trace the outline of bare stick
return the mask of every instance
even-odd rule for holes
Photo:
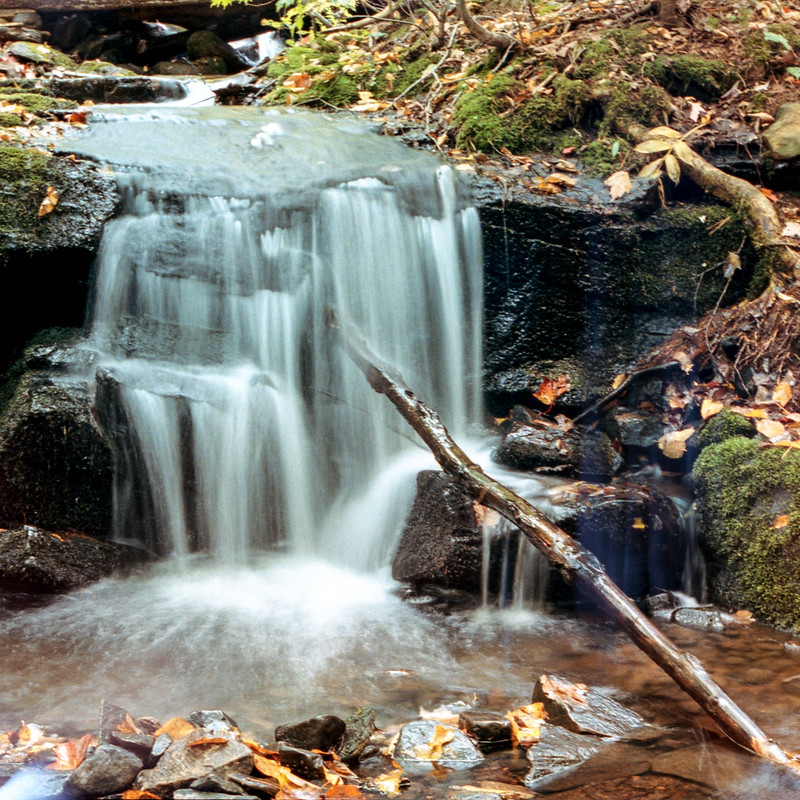
[[[354,362],[361,370],[374,390],[386,396],[429,448],[442,468],[456,479],[462,489],[478,502],[495,510],[518,527],[527,538],[555,565],[570,578],[576,579],[591,596],[603,606],[636,644],[688,694],[696,701],[734,742],[774,763],[800,772],[800,763],[767,737],[750,717],[741,710],[713,680],[695,657],[681,651],[644,616],[635,605],[612,581],[597,558],[522,498],[484,473],[452,439],[436,413],[417,398],[398,375],[379,361],[352,329],[335,320],[331,313],[331,324],[338,328],[343,345]]]

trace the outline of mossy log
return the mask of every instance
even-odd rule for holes
[[[429,448],[441,467],[455,478],[463,490],[481,504],[495,510],[515,525],[567,578],[579,581],[583,589],[603,607],[637,645],[714,719],[725,734],[739,745],[776,764],[800,772],[800,762],[767,737],[754,721],[738,707],[714,681],[695,657],[680,650],[650,622],[608,576],[598,559],[525,500],[484,473],[452,439],[436,412],[419,400],[398,375],[378,360],[352,328],[335,319],[331,312],[330,324],[338,329],[343,346],[375,391],[386,396]]]

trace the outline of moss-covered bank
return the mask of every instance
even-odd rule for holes
[[[736,436],[705,448],[697,460],[693,472],[700,504],[704,540],[711,558],[711,587],[715,601],[732,608],[748,608],[759,620],[787,629],[800,631],[800,454],[780,448],[762,447],[758,439]]]

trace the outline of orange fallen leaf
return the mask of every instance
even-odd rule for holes
[[[744,414],[745,417],[755,419],[768,419],[768,414],[766,410],[761,408],[756,408],[754,409],[747,410]]]
[[[207,737],[192,741],[187,745],[190,747],[201,747],[211,745],[228,743],[227,739],[223,737]]]
[[[686,441],[693,435],[695,431],[693,427],[689,427],[682,430],[669,433],[662,436],[658,441],[658,447],[668,458],[677,459],[683,456],[686,451]]]
[[[428,741],[416,746],[414,750],[415,757],[421,760],[438,761],[442,756],[444,746],[454,738],[456,732],[454,728],[436,724],[432,738]]]
[[[790,519],[790,515],[786,514],[778,515],[773,523],[770,527],[772,529],[780,529],[786,527],[789,523]]]
[[[779,382],[775,387],[772,396],[772,400],[780,406],[783,407],[792,399],[792,387],[786,382]]]
[[[142,790],[136,790],[132,789],[130,790],[126,790],[122,795],[122,800],[161,800],[161,797],[150,792]]]
[[[703,420],[705,420],[719,413],[724,408],[724,404],[721,402],[713,400],[709,397],[705,397],[701,406],[701,416]]]
[[[761,435],[768,439],[772,439],[783,435],[786,431],[785,427],[780,421],[767,419],[759,419],[756,423],[756,429]]]
[[[45,216],[53,211],[57,204],[59,199],[58,195],[52,186],[48,186],[46,194],[40,205],[38,212],[39,217]]]
[[[57,760],[47,765],[46,769],[57,770],[72,770],[77,768],[84,760],[89,746],[96,745],[97,741],[95,737],[90,734],[87,734],[76,740],[70,740],[64,743],[56,745],[53,750]]]
[[[327,800],[357,800],[363,796],[358,787],[353,785],[340,784],[334,786],[324,794]]]
[[[531,746],[539,741],[541,733],[541,724],[546,718],[542,702],[536,702],[507,712],[506,717],[511,722],[512,734],[512,743],[525,747]]]
[[[571,387],[570,381],[566,375],[560,374],[554,379],[544,378],[533,396],[545,405],[551,408],[557,399],[567,392]]]
[[[154,736],[157,737],[164,733],[168,734],[173,740],[182,738],[195,730],[194,726],[183,718],[176,717],[171,719],[155,732]]]

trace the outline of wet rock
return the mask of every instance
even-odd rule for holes
[[[221,710],[201,710],[193,712],[187,716],[186,720],[197,728],[205,728],[213,733],[226,732],[232,733],[239,731],[238,725],[231,717]]]
[[[43,23],[40,15],[34,10],[29,9],[16,12],[12,17],[12,22],[17,23],[30,28],[38,29],[42,28]]]
[[[209,56],[196,59],[192,62],[200,75],[221,75],[226,74],[226,65],[225,60],[219,57],[212,56]]]
[[[551,423],[532,420],[530,423],[514,423],[503,439],[493,457],[497,462],[516,469],[540,472],[569,472],[588,477],[609,478],[621,467],[621,459],[611,446],[611,440],[601,431],[582,431],[572,426],[562,426]]]
[[[51,530],[72,529],[103,536],[110,531],[112,460],[110,445],[95,419],[92,396],[87,381],[61,378],[43,371],[31,370],[21,377],[5,409],[0,412],[0,520],[25,520]],[[77,541],[63,543],[65,555],[83,544]]]
[[[439,472],[423,471],[417,476],[417,491],[414,502],[406,522],[393,564],[392,575],[396,580],[417,584],[431,583],[442,587],[478,591],[481,585],[482,537],[476,523],[473,503],[449,476]]]
[[[237,783],[229,779],[222,778],[214,775],[208,775],[198,779],[189,786],[189,790],[220,793],[224,795],[245,795],[246,793],[242,787]],[[180,791],[188,791],[186,790],[177,790]]]
[[[670,617],[671,621],[684,626],[719,632],[724,630],[726,626],[722,615],[719,610],[712,607],[681,607],[673,611]]]
[[[293,772],[310,781],[318,780],[324,780],[325,776],[324,763],[321,755],[302,748],[290,745],[283,741],[278,741],[276,746],[277,758],[280,764],[290,768]]]
[[[751,773],[747,754],[734,750],[726,750],[719,748],[715,749],[713,770],[709,770],[708,750],[700,744],[678,749],[671,749],[652,757],[651,771],[656,774],[666,775],[697,783],[715,791],[720,790],[720,777],[724,775],[724,783],[737,787]]]
[[[551,518],[597,556],[612,579],[630,597],[641,598],[660,590],[673,590],[682,588],[686,546],[682,521],[674,503],[653,487],[618,482],[608,485],[585,483],[566,484],[561,492],[552,489],[550,499],[552,510],[547,513]]]
[[[52,27],[52,43],[57,47],[65,51],[71,51],[82,41],[86,38],[91,30],[91,23],[86,15],[82,13],[74,13],[72,14],[60,14]]]
[[[162,733],[156,737],[151,752],[152,758],[156,759],[160,758],[174,741],[170,735],[166,733]]]
[[[111,743],[113,734],[126,735],[130,734],[137,735],[145,734],[143,730],[129,713],[122,707],[105,699],[101,703],[98,740],[101,744]]]
[[[232,773],[241,773],[248,774],[253,768],[253,755],[251,750],[232,736],[224,733],[214,734],[213,738],[225,738],[225,743],[201,744],[193,746],[194,742],[210,737],[210,732],[203,729],[199,729],[172,743],[161,757],[155,768],[140,772],[135,784],[136,789],[162,795],[187,787],[196,780],[211,773],[225,779]]]
[[[101,542],[84,535],[64,532],[54,533],[31,526],[17,528],[0,531],[0,591],[24,592],[42,594],[63,592],[98,580],[111,574],[122,565],[123,559],[120,550],[109,544]]]
[[[498,713],[477,711],[464,711],[459,716],[459,725],[464,732],[477,742],[479,749],[483,752],[511,747],[512,741],[512,730],[511,721],[503,715]]]
[[[542,702],[550,724],[561,726],[572,732],[607,737],[619,737],[644,724],[644,720],[636,713],[626,708],[596,689],[573,683],[562,677],[554,675],[542,675],[535,684],[532,698],[533,702]]]
[[[252,65],[241,54],[210,30],[194,32],[189,38],[187,44],[187,51],[189,58],[193,61],[209,58],[214,58],[222,60],[227,71],[234,72],[248,69]]]
[[[763,139],[773,157],[780,160],[790,160],[800,156],[800,103],[785,103],[777,110],[775,122],[763,132]]]
[[[647,449],[657,445],[658,440],[673,429],[663,420],[663,415],[643,410],[632,410],[622,407],[618,407],[612,411],[607,420],[608,429],[611,436],[619,440],[621,444],[627,448]]]
[[[7,52],[23,62],[28,62],[51,68],[58,67],[73,69],[77,67],[77,63],[70,57],[56,49],[40,43],[14,42],[7,48]]]
[[[524,780],[525,785],[533,789],[539,788],[543,778],[560,773],[586,761],[606,744],[595,737],[575,733],[553,724],[544,724],[541,729],[540,741],[527,750],[527,757],[531,767]]]
[[[302,722],[278,726],[275,731],[275,739],[296,747],[311,750],[331,751],[337,748],[341,742],[346,730],[346,723],[336,715],[322,715]]]
[[[351,761],[360,757],[363,752],[376,728],[375,723],[375,709],[368,707],[360,707],[351,715],[345,719],[345,732],[340,745],[338,747],[337,752],[342,761]]]
[[[253,795],[246,795],[239,793],[233,795],[227,792],[203,791],[189,788],[187,789],[179,789],[174,792],[172,796],[175,800],[231,800],[231,797],[239,798],[239,800],[259,800],[261,799]]]
[[[0,26],[0,39],[7,40],[12,39],[17,42],[24,42],[38,44],[44,43],[49,37],[48,33],[31,28],[19,27],[21,28],[14,27]]]
[[[161,61],[156,63],[153,67],[153,72],[159,75],[178,76],[195,76],[199,74],[199,70],[193,63],[182,60],[176,60],[172,61]]]
[[[142,761],[132,753],[120,747],[109,744],[102,744],[92,751],[66,781],[64,788],[68,795],[78,798],[88,798],[107,795],[124,790],[131,785],[143,766]]]
[[[485,759],[481,752],[463,732],[454,727],[430,720],[420,720],[403,725],[395,747],[394,758],[399,761],[414,762],[427,762],[436,761],[443,767],[460,768],[475,765]],[[452,738],[441,746],[440,752],[431,757],[429,750],[429,744],[437,733],[437,729],[445,731],[448,737],[452,733]]]
[[[147,734],[154,735],[161,727],[160,721],[152,717],[141,717],[136,719],[136,723],[140,729]]]
[[[127,733],[111,732],[110,737],[111,743],[121,747],[131,752],[143,761],[145,766],[154,766],[156,760],[151,758],[152,750],[154,745],[155,739],[152,735],[141,733]]]
[[[49,84],[58,96],[82,102],[89,100],[95,103],[133,103],[156,102],[182,99],[187,96],[187,87],[181,82],[173,79],[145,76],[121,76],[93,74],[85,77],[55,78],[49,79]]]
[[[267,797],[271,798],[276,796],[280,789],[279,781],[260,777],[257,779],[238,773],[230,773],[230,782],[241,788],[240,791],[246,794],[248,791],[262,798]]]

